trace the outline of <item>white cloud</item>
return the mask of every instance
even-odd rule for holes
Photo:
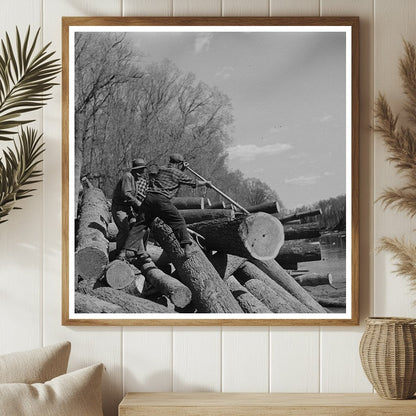
[[[224,78],[225,79],[230,78],[232,74],[235,70],[234,67],[230,66],[225,66],[216,72],[215,76]]]
[[[311,185],[315,184],[320,177],[320,175],[316,175],[318,176],[301,176],[294,178],[289,179],[285,179],[285,183],[289,184],[300,185]]]
[[[303,153],[294,154],[290,156],[289,155],[289,159],[294,160],[300,159],[304,159],[308,157],[307,153],[301,152]]]
[[[333,117],[332,115],[326,115],[322,117],[318,120],[323,123],[326,122],[330,121]]]
[[[228,153],[230,159],[239,159],[243,161],[250,161],[254,160],[257,156],[269,156],[278,154],[288,150],[292,148],[292,146],[288,144],[282,143],[270,144],[272,145],[258,146],[254,144],[242,145],[238,145],[227,149]]]
[[[211,41],[213,34],[211,33],[199,33],[196,38],[195,40],[194,47],[194,52],[196,53],[200,53],[209,49]]]

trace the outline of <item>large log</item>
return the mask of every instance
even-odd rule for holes
[[[253,259],[251,261],[261,270],[293,296],[315,313],[326,313],[326,311],[312,296],[289,275],[275,260],[261,261]]]
[[[255,265],[247,261],[242,267],[235,271],[234,275],[254,296],[264,303],[272,312],[279,313],[285,312],[292,313],[311,313],[310,309],[274,281]]]
[[[225,209],[227,207],[225,202],[223,201],[219,201],[221,202],[213,203],[208,207],[205,208],[209,209]]]
[[[244,258],[223,253],[218,252],[213,255],[207,257],[208,258],[217,271],[221,278],[225,280],[234,274],[234,272],[244,264],[247,260]]]
[[[204,313],[242,313],[242,310],[213,266],[196,243],[192,243],[192,252],[189,258],[185,256],[184,252],[171,229],[159,219],[153,221],[152,230],[161,247],[165,250],[174,265],[181,280],[192,291],[192,300],[199,312]]]
[[[122,289],[130,285],[134,281],[135,277],[135,271],[132,266],[128,263],[124,261],[120,260],[114,260],[107,266],[105,274],[107,282],[112,289]]]
[[[108,262],[108,251],[107,228],[110,218],[110,213],[108,209],[107,202],[103,192],[97,188],[85,188],[80,209],[79,222],[77,236],[77,246],[75,254],[75,260],[77,273],[82,279],[94,282],[102,275]]]
[[[209,249],[219,251],[225,253],[247,258],[251,257],[260,260],[265,260],[274,259],[279,252],[284,240],[284,232],[282,224],[274,217],[265,213],[260,212],[252,214],[240,216],[231,221],[224,219],[211,220],[193,224],[188,227],[200,234],[204,237],[204,245]]]
[[[303,262],[317,261],[321,260],[321,248],[319,242],[310,242],[302,240],[291,240],[289,241],[285,241],[279,252],[278,256],[276,256],[276,261],[283,266],[286,265]]]
[[[172,202],[176,207],[177,208],[181,210],[184,209],[203,209],[206,207],[210,206],[210,202],[209,199],[201,197],[172,197]]]
[[[119,290],[114,289],[107,287],[101,287],[88,292],[87,294],[94,296],[98,298],[107,302],[115,304],[121,306],[124,312],[129,313],[172,313],[167,308],[159,304],[146,299],[127,294]]]
[[[324,307],[328,307],[342,308],[346,308],[346,300],[344,299],[335,299],[322,297],[317,299],[320,304]]]
[[[146,250],[157,267],[163,271],[168,274],[171,274],[172,270],[171,262],[169,257],[163,249],[153,243],[148,243],[147,246]]]
[[[321,232],[320,231],[320,227],[318,221],[313,223],[295,224],[290,223],[284,225],[285,241],[291,240],[308,239],[316,238],[320,237]]]
[[[241,285],[234,276],[230,276],[225,282],[233,295],[245,313],[273,313],[266,307],[267,306],[249,292],[246,288]]]
[[[75,312],[78,313],[122,313],[124,312],[123,308],[118,305],[104,301],[95,297],[79,292],[75,292]]]
[[[203,221],[218,219],[226,219],[231,220],[235,218],[235,212],[230,209],[187,209],[185,210],[180,210],[180,214],[182,215],[185,220],[186,224],[190,224],[197,223]]]
[[[291,307],[291,303],[289,302],[281,296],[278,295],[273,291],[264,283],[256,279],[249,279],[244,282],[244,287],[252,294],[270,310],[274,313],[300,313]]]
[[[331,273],[327,273],[323,274],[311,272],[296,276],[293,278],[302,286],[310,286],[331,285],[332,287],[333,282],[333,278]]]
[[[320,215],[322,215],[322,210],[320,209],[316,209],[307,211],[300,212],[296,212],[293,214],[287,216],[281,217],[279,219],[282,223],[283,224],[296,220],[303,219],[303,218],[312,217]]]
[[[278,213],[280,211],[280,207],[278,202],[276,201],[272,201],[274,202],[267,202],[260,204],[252,206],[250,206],[246,208],[248,212],[252,213],[259,212],[263,212],[267,213],[272,214]]]
[[[153,287],[157,289],[163,294],[170,299],[171,302],[176,306],[180,308],[186,307],[192,301],[192,294],[190,289],[178,280],[158,269],[153,262],[151,262],[140,265],[140,270],[145,277],[145,278]]]
[[[126,293],[132,295],[141,297],[145,297],[145,279],[144,277],[136,267],[136,272],[134,280],[130,285],[129,285],[124,288],[120,289],[121,290]]]

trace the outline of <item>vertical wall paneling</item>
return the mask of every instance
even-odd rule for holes
[[[41,311],[42,297],[43,241],[43,219],[42,215],[43,189],[43,183],[35,185],[36,190],[31,198],[20,201],[15,205],[23,209],[11,211],[7,222],[0,224],[0,303],[3,311],[0,315],[0,354],[30,348],[35,348],[41,346],[42,340],[42,315]],[[42,17],[41,0],[2,0],[0,7],[0,38],[4,39],[7,31],[14,45],[16,25],[23,37],[30,24],[32,31],[32,39],[35,32],[42,25]],[[37,119],[29,126],[37,129],[40,135],[42,131],[42,110],[26,115],[26,119]],[[0,153],[8,147],[13,148],[13,142],[0,142]],[[42,39],[42,33],[36,47],[40,50]],[[1,336],[1,334],[13,334],[13,336]]]
[[[224,392],[269,392],[269,327],[223,327],[222,340],[222,388]]]
[[[173,16],[221,16],[222,6],[221,0],[173,0]]]
[[[273,16],[319,16],[320,12],[320,0],[293,0],[289,1],[275,0],[270,0],[270,15]]]
[[[402,112],[399,123],[404,122],[406,126],[406,116],[403,111],[403,105],[405,100],[398,71],[398,63],[404,52],[402,39],[416,42],[415,22],[416,14],[416,2],[412,0],[399,0],[395,1],[375,0],[375,55],[374,76],[376,89],[375,94],[383,92],[394,113]],[[383,252],[375,255],[375,267],[374,271],[375,281],[374,287],[375,293],[375,314],[382,316],[415,316],[416,309],[412,304],[416,298],[414,292],[409,292],[409,287],[405,278],[397,276],[393,273],[393,262],[390,254]],[[415,220],[411,221],[405,214],[393,209],[382,210],[379,204],[375,204],[375,245],[381,236],[404,236],[409,240],[414,239]],[[405,183],[402,177],[398,174],[393,165],[386,162],[388,155],[380,137],[377,135],[375,143],[375,181],[374,185],[375,197],[379,196],[385,187],[401,185]]]
[[[360,72],[360,104],[361,108],[360,117],[360,225],[360,309],[362,320],[373,313],[372,296],[372,277],[373,263],[372,259],[373,207],[373,176],[372,172],[373,162],[373,136],[370,128],[372,124],[373,94],[373,0],[355,0],[347,2],[339,0],[322,0],[321,7],[322,16],[360,16],[360,57],[361,61]],[[330,328],[322,327],[321,332],[321,387],[323,392],[337,392],[341,391],[362,392],[373,391],[363,372],[358,353],[358,345],[362,335],[363,327],[347,328],[343,332],[336,328]],[[340,356],[345,356],[345,360],[339,360]]]
[[[172,391],[172,327],[124,327],[123,334],[124,339],[123,344],[123,377],[124,393],[131,391],[143,392],[158,391],[162,392],[167,391]]]
[[[124,8],[124,16],[171,16],[173,12],[172,4],[173,0],[123,0]]]
[[[104,380],[104,406],[107,416],[116,414],[117,405],[122,395],[121,344],[121,328],[86,327],[78,328],[61,326],[61,163],[61,91],[58,87],[54,92],[54,97],[44,111],[44,128],[46,147],[44,168],[45,172],[45,192],[44,207],[45,229],[44,276],[44,343],[49,344],[59,341],[66,340],[72,341],[72,350],[70,362],[70,369],[80,368],[85,365],[98,362],[104,362],[106,369]],[[121,11],[121,1],[106,0],[98,2],[93,0],[62,1],[44,0],[44,14],[43,18],[44,36],[48,41],[52,41],[52,47],[58,51],[58,56],[61,56],[61,17],[79,15],[119,15]]]
[[[309,392],[307,393],[319,392],[320,380],[320,365],[319,356],[320,352],[319,335],[319,327],[277,327],[271,328],[270,341],[270,392]]]
[[[222,0],[223,8],[223,16],[269,16],[269,0],[255,0],[257,1],[249,0]]]
[[[362,369],[359,356],[359,343],[362,336],[362,329],[355,327],[335,328],[331,328],[321,329],[321,392],[326,393],[371,393],[373,390]]]
[[[177,392],[184,391],[221,391],[221,327],[174,327],[173,332],[173,391]]]

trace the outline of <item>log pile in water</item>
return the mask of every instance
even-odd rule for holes
[[[284,225],[285,241],[291,240],[310,239],[319,238],[321,233],[320,231],[320,227],[318,222],[311,223],[297,224],[289,223]]]
[[[315,260],[321,257],[319,243],[305,240],[319,237],[319,227],[317,223],[293,224],[293,220],[318,214],[314,211],[284,217],[281,222],[275,216],[279,211],[279,205],[275,201],[247,208],[250,214],[239,212],[224,202],[211,205],[207,198],[193,197],[174,198],[173,202],[180,211],[191,231],[200,236],[191,246],[191,252],[187,257],[169,226],[157,218],[152,225],[153,243],[148,243],[147,250],[152,260],[145,263],[133,259],[109,261],[109,242],[116,239],[118,231],[110,216],[108,203],[100,189],[86,186],[79,211],[79,226],[77,233],[76,268],[79,277],[89,284],[80,284],[75,295],[75,308],[78,313],[116,313],[151,314],[168,313],[275,314],[282,313],[297,314],[326,313],[326,309],[303,287],[332,284],[332,276],[301,272],[292,277],[282,266],[295,265],[299,262]]]
[[[321,209],[313,209],[315,210],[304,211],[295,213],[287,216],[279,217],[279,220],[284,224],[306,218],[311,217],[319,216],[323,214]]]

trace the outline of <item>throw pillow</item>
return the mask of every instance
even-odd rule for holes
[[[103,365],[99,364],[66,374],[65,374],[45,383],[27,384],[20,383],[0,384],[0,415],[29,416],[103,416],[102,407],[102,397],[101,388]]]
[[[8,354],[0,356],[0,383],[42,383],[66,373],[67,369],[71,345],[68,341],[54,345],[27,351]]]

